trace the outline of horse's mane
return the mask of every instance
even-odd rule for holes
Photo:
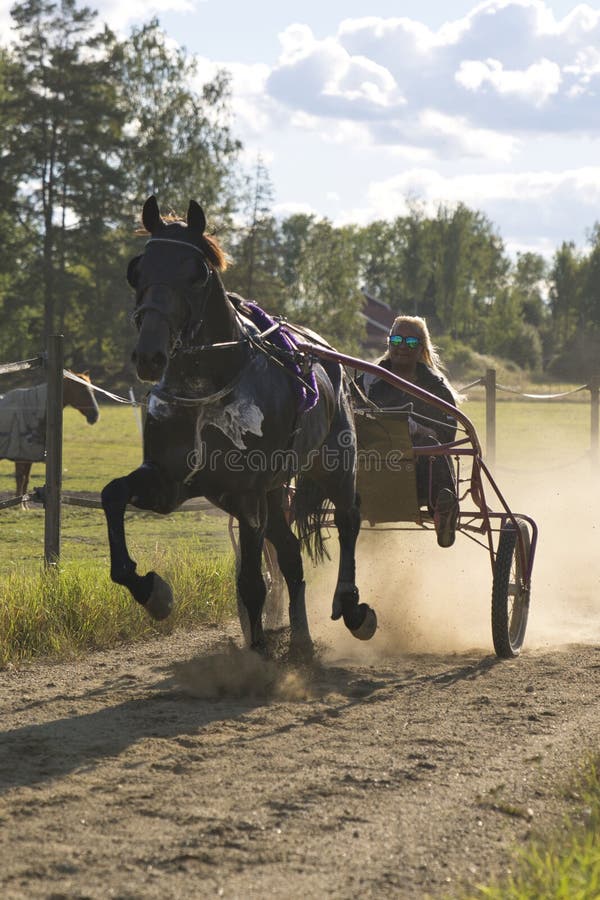
[[[200,241],[200,248],[213,268],[221,272],[227,268],[227,258],[225,252],[214,235],[202,234]],[[186,229],[188,227],[186,222],[173,212],[162,216],[162,220],[167,225],[176,225]],[[148,234],[145,228],[136,230],[136,234]]]

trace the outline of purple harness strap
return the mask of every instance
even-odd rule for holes
[[[298,407],[298,413],[306,412],[316,405],[318,398],[318,389],[315,375],[312,370],[305,376],[300,367],[292,358],[284,357],[283,364],[294,376],[293,381]],[[253,323],[262,332],[266,331],[277,323],[273,318],[252,301],[243,300],[243,309],[248,311],[249,317]],[[276,347],[291,354],[295,351],[297,344],[296,338],[283,325],[281,325],[269,335],[269,341]]]

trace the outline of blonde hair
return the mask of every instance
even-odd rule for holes
[[[395,318],[389,331],[390,335],[398,332],[402,325],[409,325],[415,330],[420,338],[422,347],[421,360],[432,372],[442,379],[455,398],[456,402],[460,402],[464,398],[453,387],[449,381],[439,356],[438,349],[432,342],[428,327],[425,319],[418,316],[400,315]],[[377,360],[377,364],[390,359],[389,345],[384,354]]]

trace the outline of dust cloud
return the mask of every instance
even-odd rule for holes
[[[275,660],[263,658],[251,651],[237,647],[233,641],[228,641],[214,653],[175,664],[173,670],[175,680],[188,695],[201,699],[248,698],[273,699],[287,701],[303,701],[310,698],[310,690],[302,673]]]
[[[380,628],[369,643],[356,642],[340,621],[332,623],[329,618],[337,568],[337,539],[332,532],[329,543],[332,562],[308,572],[309,614],[313,635],[327,643],[329,660],[347,659],[370,663],[409,653],[447,653],[473,651],[486,655],[493,652],[490,618],[491,612],[492,571],[488,551],[459,533],[453,548],[439,549],[433,532],[420,529],[409,531],[375,530],[366,526],[361,532],[357,552],[357,580],[362,600],[375,608]],[[531,604],[524,651],[570,644],[600,642],[600,472],[592,470],[588,460],[569,466],[538,470],[530,458],[528,471],[516,471],[499,467],[493,472],[511,510],[532,517],[540,528],[533,570]],[[493,493],[487,490],[488,505],[496,512],[501,508]]]

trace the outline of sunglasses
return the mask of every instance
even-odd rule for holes
[[[400,346],[404,343],[408,349],[413,350],[417,348],[421,343],[420,338],[413,336],[404,336],[399,334],[396,334],[389,336],[388,341],[391,346]]]

